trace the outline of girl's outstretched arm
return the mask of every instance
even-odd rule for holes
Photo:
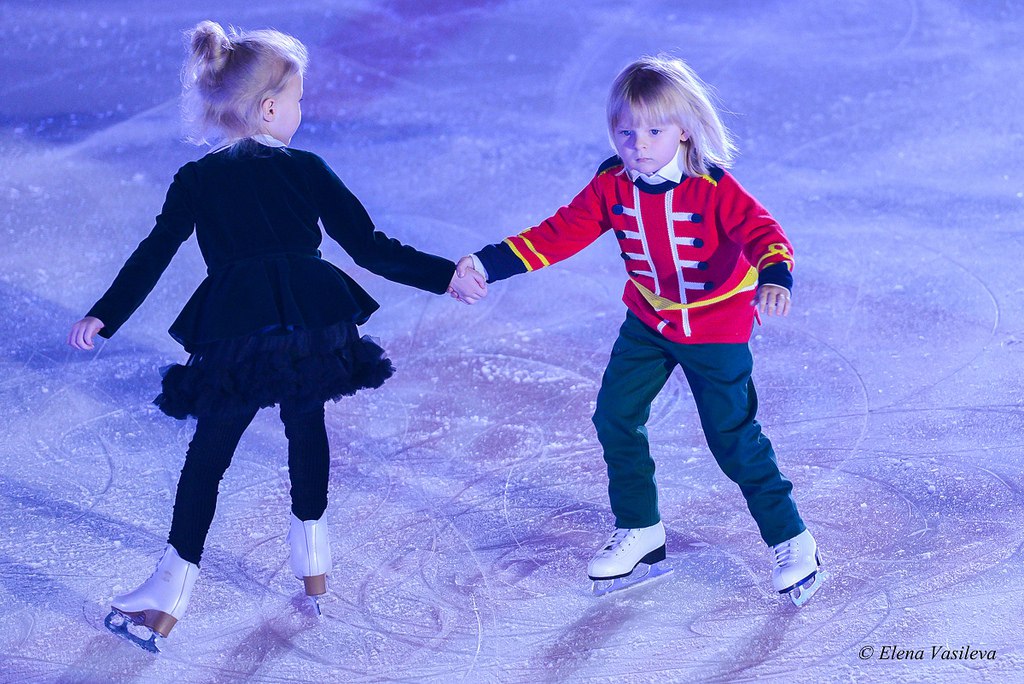
[[[311,184],[320,218],[326,233],[340,245],[358,265],[390,280],[438,294],[447,293],[455,270],[453,261],[408,246],[376,229],[364,207],[323,160],[312,154],[312,160],[318,168],[312,170]]]
[[[194,184],[192,162],[179,170],[168,190],[165,202],[152,230],[128,258],[108,290],[90,309],[86,317],[101,320],[105,323],[99,333],[103,337],[110,338],[142,303],[154,287],[183,242],[191,236],[195,227],[195,214],[187,187]]]

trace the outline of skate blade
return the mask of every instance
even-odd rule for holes
[[[148,639],[139,636],[128,630],[128,624],[134,624],[132,620],[116,610],[112,610],[104,620],[104,624],[112,633],[153,654],[159,654],[161,651],[157,640],[161,638],[157,633],[144,626],[142,628],[150,634]]]
[[[788,592],[792,601],[797,607],[801,607],[808,602],[830,576],[825,570],[818,570],[814,575],[803,583],[798,585]]]
[[[321,605],[319,600],[320,596],[309,596],[307,597],[312,605],[313,610],[315,614],[318,618],[322,616],[322,612]]]
[[[659,561],[651,565],[640,563],[630,575],[609,580],[593,580],[592,591],[594,596],[599,597],[633,588],[672,573],[673,569]]]

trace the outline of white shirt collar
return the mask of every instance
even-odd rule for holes
[[[683,153],[683,147],[681,144],[676,154],[667,164],[657,171],[651,174],[644,174],[636,170],[628,170],[627,172],[631,181],[636,182],[637,178],[641,178],[648,184],[655,185],[670,181],[676,183],[681,182],[683,175],[681,156]]]
[[[251,136],[253,140],[266,146],[273,147],[286,147],[287,145],[279,140],[268,134],[261,133]]]
[[[272,147],[287,147],[287,145],[268,134],[261,133],[243,138],[235,138],[227,140],[223,142],[215,148],[211,150],[212,154],[226,149],[245,139],[250,139],[265,146]]]

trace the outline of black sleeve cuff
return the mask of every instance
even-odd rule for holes
[[[85,317],[94,317],[101,321],[105,326],[98,331],[98,336],[109,339],[118,331],[125,321],[115,316],[114,312],[103,306],[102,301],[97,303],[86,313]]]
[[[506,242],[486,246],[475,254],[487,272],[488,282],[496,282],[527,271],[526,266]]]
[[[793,282],[793,278],[789,269],[785,263],[780,262],[769,265],[759,272],[758,279],[758,286],[769,284],[784,287],[792,292]]]

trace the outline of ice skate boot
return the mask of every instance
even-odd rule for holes
[[[806,530],[798,535],[773,547],[774,563],[772,574],[773,587],[781,594],[788,594],[796,606],[801,607],[814,595],[829,576],[821,567],[820,557],[814,537]]]
[[[664,561],[666,557],[665,532],[663,524],[659,522],[651,527],[630,529],[617,528],[610,539],[597,553],[588,565],[588,576],[593,582],[593,595],[600,596],[631,587],[669,573],[672,569],[665,566]]]
[[[331,570],[332,562],[326,518],[322,516],[321,520],[301,521],[293,513],[288,536],[291,569],[296,577],[303,580],[305,593],[311,600],[317,615],[321,614],[318,598],[327,593],[326,582],[326,574]]]
[[[173,546],[168,545],[153,574],[141,585],[132,592],[114,597],[111,610],[104,623],[112,632],[151,652],[159,652],[158,638],[166,638],[176,623],[185,614],[200,567],[179,557]],[[148,637],[142,637],[128,630],[129,623],[144,628]]]

